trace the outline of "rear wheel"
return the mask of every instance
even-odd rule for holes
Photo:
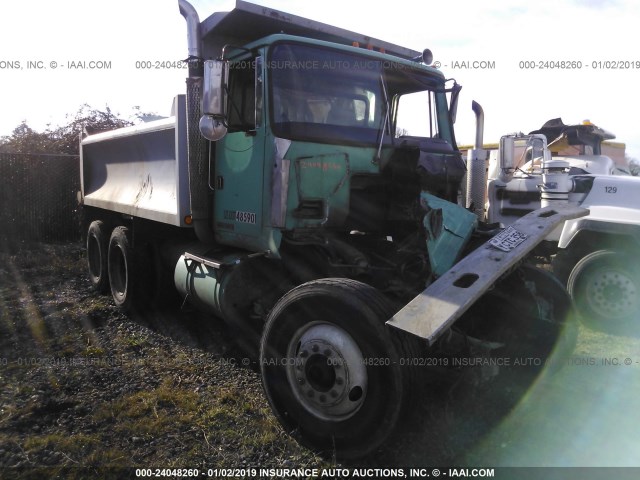
[[[100,220],[96,220],[91,223],[88,229],[86,245],[87,257],[87,265],[90,282],[96,291],[100,293],[107,293],[109,290],[109,282],[107,262],[107,256],[109,241],[109,233],[104,223]]]
[[[112,296],[116,305],[124,310],[129,310],[133,308],[135,295],[134,290],[136,283],[136,274],[134,262],[134,253],[128,238],[128,229],[123,226],[118,226],[113,231],[110,238],[108,253],[108,264],[109,282]]]
[[[263,386],[274,413],[284,428],[303,444],[322,453],[344,458],[360,457],[372,451],[382,443],[395,427],[407,395],[408,379],[400,365],[401,345],[395,341],[385,325],[385,321],[392,316],[393,310],[378,291],[372,287],[353,280],[343,279],[321,279],[304,284],[287,293],[276,305],[270,314],[261,341],[260,358]]]
[[[599,328],[607,330],[625,326],[634,320],[640,322],[640,266],[632,254],[625,254],[609,250],[600,250],[586,256],[576,264],[568,279],[568,289],[574,300],[583,321]]]

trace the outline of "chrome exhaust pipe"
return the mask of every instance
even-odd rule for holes
[[[466,200],[466,207],[472,211],[477,216],[479,221],[484,221],[485,215],[485,195],[487,179],[487,171],[486,167],[487,151],[483,149],[484,117],[484,113],[481,105],[472,100],[472,109],[476,117],[476,130],[474,148],[467,151],[467,177]]]
[[[482,149],[483,145],[484,123],[484,114],[483,109],[480,104],[475,101],[472,101],[472,110],[476,117],[476,129],[474,149]]]
[[[202,56],[200,29],[200,23],[198,14],[194,7],[186,0],[178,0],[180,13],[185,18],[187,25],[187,29],[188,51],[189,57],[194,57],[201,58]]]
[[[190,199],[191,205],[191,214],[194,230],[198,239],[204,243],[214,243],[214,237],[210,222],[212,214],[212,204],[209,189],[209,168],[207,156],[207,141],[199,132],[199,122],[202,115],[201,110],[204,70],[204,65],[202,54],[199,17],[194,7],[186,0],[178,0],[180,12],[187,22],[187,35],[189,55],[187,59],[189,76],[186,80],[187,87],[186,98],[187,139]]]

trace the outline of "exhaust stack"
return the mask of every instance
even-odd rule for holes
[[[188,56],[187,60],[189,76],[186,80],[187,88],[186,97],[187,141],[189,168],[189,184],[192,220],[195,232],[199,240],[204,243],[214,243],[213,231],[210,226],[211,210],[211,204],[209,192],[209,168],[207,158],[207,142],[201,135],[199,131],[199,123],[201,115],[201,104],[203,84],[204,68],[202,54],[199,17],[194,7],[186,0],[178,0],[180,13],[185,19],[187,24]]]
[[[188,51],[189,59],[193,57],[201,59],[202,57],[201,53],[200,32],[200,23],[198,14],[194,7],[186,0],[178,0],[180,13],[185,19],[187,23],[187,29]]]
[[[472,101],[472,109],[476,117],[476,131],[474,148],[469,150],[467,154],[467,175],[466,206],[477,216],[480,221],[483,221],[485,216],[485,196],[487,177],[486,165],[487,151],[483,149],[484,113],[482,107],[477,102]]]

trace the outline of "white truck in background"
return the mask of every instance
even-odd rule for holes
[[[590,214],[582,218],[567,221],[547,238],[546,253],[552,262],[554,272],[566,285],[575,302],[582,319],[591,326],[609,331],[628,331],[629,325],[637,325],[640,320],[640,180],[619,167],[610,157],[600,154],[603,140],[614,138],[612,134],[588,122],[578,125],[565,126],[559,118],[546,123],[541,129],[527,134],[511,134],[501,138],[498,154],[489,164],[484,211],[488,222],[509,225],[528,213],[541,207],[564,203],[579,205],[589,209]],[[579,155],[552,155],[552,151],[563,150],[562,145],[578,147]]]

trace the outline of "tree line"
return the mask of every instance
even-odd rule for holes
[[[37,131],[29,126],[25,119],[12,131],[11,135],[7,135],[0,138],[0,153],[47,154],[79,155],[79,137],[84,132],[90,134],[130,126],[136,123],[162,118],[153,113],[142,113],[138,107],[134,107],[134,112],[128,119],[122,118],[107,106],[102,110],[84,104],[73,114],[66,114],[66,124],[59,126],[47,126],[44,131]]]
[[[122,118],[107,106],[103,110],[95,109],[84,103],[75,114],[66,115],[68,122],[61,126],[52,127],[48,126],[44,131],[39,132],[31,128],[24,119],[13,131],[12,135],[0,137],[0,153],[47,154],[79,155],[79,136],[84,132],[89,134],[111,130],[161,118],[158,114],[141,112],[139,107],[134,107],[129,119]],[[634,175],[640,175],[640,161],[626,156],[630,171]],[[399,128],[396,133],[396,137],[408,134],[407,129]]]

